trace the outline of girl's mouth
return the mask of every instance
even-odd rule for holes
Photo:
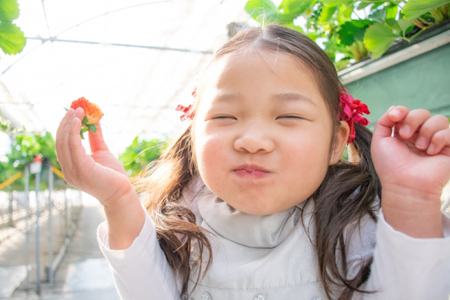
[[[256,165],[250,164],[247,164],[236,167],[233,171],[239,176],[244,177],[259,178],[267,176],[270,172],[262,167]]]

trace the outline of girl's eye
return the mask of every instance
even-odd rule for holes
[[[236,117],[229,115],[221,115],[217,116],[211,118],[213,119],[234,119],[235,121]]]
[[[291,119],[295,120],[296,119],[300,120],[304,119],[303,117],[296,115],[283,115],[276,118],[279,119]]]

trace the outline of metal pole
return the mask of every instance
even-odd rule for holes
[[[36,293],[40,296],[41,292],[40,271],[40,260],[39,253],[40,255],[39,244],[39,233],[40,235],[39,228],[39,218],[40,214],[39,207],[39,200],[38,195],[39,197],[40,176],[40,172],[39,172],[35,174],[35,184],[36,206],[36,232],[35,245],[36,267]]]
[[[51,167],[51,165],[48,165],[49,177],[49,183],[48,187],[49,191],[49,267],[48,280],[51,286],[52,285],[54,284],[54,279],[52,265],[53,267],[53,224],[52,211],[53,203],[52,199],[53,181],[53,173]]]
[[[14,227],[13,212],[13,191],[11,191],[10,193],[9,191],[8,208],[8,215],[9,213],[8,220],[8,226],[13,227]]]
[[[69,220],[68,202],[67,192],[67,188],[65,189],[64,190],[64,213],[65,231],[65,238],[67,239],[69,236],[69,223],[68,218]]]
[[[29,166],[27,165],[26,164],[25,169],[25,201],[26,216],[25,220],[26,238],[25,249],[26,271],[26,287],[27,291],[28,291],[30,287],[29,276],[29,249],[30,245],[29,240],[30,231],[29,220],[30,207],[29,202]]]

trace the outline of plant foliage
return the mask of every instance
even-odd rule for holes
[[[42,163],[43,165],[41,175],[41,189],[44,189],[48,187],[48,166],[50,165],[60,169],[55,150],[55,143],[51,134],[47,132],[43,134],[30,132],[23,132],[15,135],[11,144],[11,150],[0,162],[0,182],[4,182],[18,172],[25,173],[25,166],[33,161],[34,157],[38,155],[42,156],[44,159]],[[21,191],[24,190],[24,177],[22,177],[9,186],[4,189],[6,191],[17,190]],[[67,186],[61,178],[54,176],[54,188],[62,188]],[[34,188],[32,176],[30,178],[30,189]]]
[[[141,140],[140,142],[138,137],[135,137],[131,145],[127,147],[123,154],[119,155],[119,160],[123,164],[126,171],[130,177],[134,177],[140,173],[146,168],[148,164],[154,160],[158,159],[162,152],[167,146],[167,144],[165,141],[157,139],[147,140]]]
[[[0,48],[5,54],[12,55],[16,54],[21,52],[24,47],[26,43],[26,39],[22,30],[15,24],[12,22],[19,17],[20,12],[19,7],[17,0],[0,0]]]
[[[386,1],[364,0],[284,0],[277,6],[270,0],[248,0],[245,7],[248,14],[262,25],[269,23],[281,24],[302,32],[323,46],[324,50],[335,63],[337,69],[341,69],[368,57],[375,59],[382,55],[395,43],[403,40],[409,42],[426,29],[450,19],[450,0],[390,0]]]

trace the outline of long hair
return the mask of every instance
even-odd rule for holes
[[[381,187],[373,166],[370,152],[371,132],[356,123],[356,137],[351,146],[352,162],[339,161],[337,164],[330,166],[323,182],[308,201],[314,201],[314,209],[316,233],[312,238],[318,255],[318,263],[322,281],[326,292],[330,299],[339,292],[339,299],[350,299],[354,291],[363,292],[359,288],[367,279],[369,273],[371,261],[364,263],[354,278],[347,278],[346,259],[344,239],[344,230],[349,224],[360,221],[362,217],[368,214],[375,219],[374,207],[375,199],[380,193]],[[191,271],[190,256],[194,246],[201,252],[205,250],[211,255],[211,246],[205,230],[195,224],[195,216],[184,204],[179,202],[183,188],[198,174],[194,154],[192,128],[191,124],[169,147],[163,156],[155,163],[148,167],[147,174],[137,185],[147,193],[145,205],[154,223],[160,245],[165,254],[169,264],[182,281],[182,295],[186,293]],[[333,121],[333,131],[332,146],[340,124],[337,118],[339,111],[339,95],[342,88],[334,65],[324,52],[314,42],[304,35],[282,26],[269,25],[262,28],[253,28],[239,33],[231,39],[215,52],[211,61],[215,61],[228,54],[248,51],[251,47],[290,55],[306,64],[312,73]],[[200,83],[194,111],[201,101],[201,85]],[[204,272],[208,269],[213,257],[209,256]],[[196,265],[202,265],[201,254]]]

